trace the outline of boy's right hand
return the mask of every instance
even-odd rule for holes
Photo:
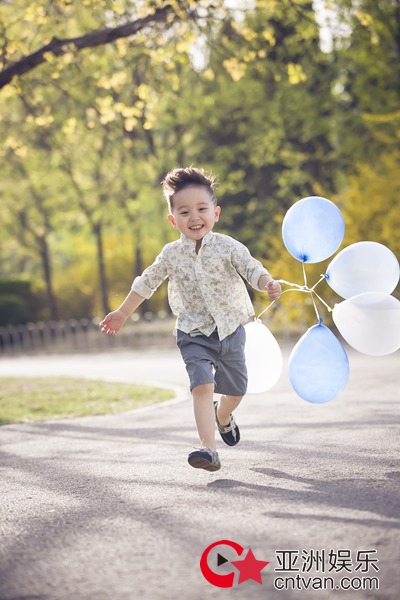
[[[116,311],[111,312],[100,322],[99,326],[102,332],[106,333],[110,335],[116,335],[124,324],[127,319],[127,317],[121,310],[117,309]]]

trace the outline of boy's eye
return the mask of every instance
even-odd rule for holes
[[[186,215],[189,213],[186,211],[184,211],[179,214],[181,215]]]
[[[200,210],[200,212],[206,211],[208,209],[206,207],[198,209]]]

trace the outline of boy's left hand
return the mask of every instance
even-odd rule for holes
[[[281,296],[282,290],[280,285],[277,281],[273,280],[270,280],[266,285],[266,289],[268,293],[270,300],[277,300]]]

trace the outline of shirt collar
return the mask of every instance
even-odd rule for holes
[[[181,234],[180,238],[182,243],[184,247],[192,248],[194,250],[196,246],[196,240],[189,238],[183,234]],[[209,231],[202,239],[202,247],[208,243],[212,238],[214,235],[213,231]]]

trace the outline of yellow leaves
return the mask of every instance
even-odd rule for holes
[[[364,113],[361,115],[364,122],[375,140],[388,147],[397,148],[400,140],[400,131],[398,127],[396,127],[397,123],[400,119],[400,111],[391,111],[393,112],[381,113]],[[390,128],[386,126],[390,124]]]
[[[104,125],[115,120],[116,112],[113,106],[114,102],[113,97],[109,95],[102,98],[96,98],[96,104],[97,104],[100,116],[100,122]]]
[[[257,39],[259,37],[258,36],[257,32],[250,28],[246,26],[245,26],[240,29],[241,36],[242,35],[246,41],[251,42]]]
[[[276,39],[274,33],[274,29],[272,28],[268,28],[263,31],[262,36],[268,43],[270,46],[274,47],[276,43]]]
[[[76,57],[76,52],[72,51],[68,52],[67,52],[64,54],[59,59],[64,65],[68,65],[74,62]]]
[[[44,60],[49,63],[54,63],[57,59],[57,57],[51,52],[44,52],[42,56],[43,56]]]
[[[125,58],[127,52],[130,45],[130,43],[129,39],[125,38],[119,38],[115,43],[115,47],[120,58]]]
[[[77,119],[73,117],[72,117],[68,119],[67,119],[63,125],[61,129],[62,133],[68,138],[74,137],[73,136],[76,130],[77,123]]]
[[[27,114],[26,118],[26,122],[38,127],[49,128],[54,121],[54,117],[52,113],[52,104],[45,104],[40,107],[41,114]],[[38,104],[43,100],[43,96],[39,93],[37,94],[33,94],[31,100],[35,100]],[[38,105],[36,110],[39,110],[39,105]]]
[[[70,45],[64,47],[65,53],[60,56],[56,56],[53,52],[47,52],[43,53],[43,57],[45,61],[49,64],[60,67],[69,65],[69,64],[73,63],[76,57],[76,49],[73,44],[68,44]],[[55,68],[54,72],[50,75],[54,79],[58,79],[60,75],[59,71]]]
[[[16,40],[13,40],[8,42],[5,51],[6,49],[6,54],[7,58],[9,58],[16,54],[22,54],[24,53],[26,49],[24,44]]]
[[[115,103],[115,110],[121,114],[124,119],[124,126],[127,131],[133,131],[134,127],[138,124],[138,117],[141,117],[142,113],[142,110],[136,106],[128,106],[121,102]]]
[[[210,68],[208,68],[204,70],[202,74],[205,80],[206,79],[208,81],[212,81],[215,79],[215,75],[214,71]]]
[[[22,141],[13,136],[8,136],[5,140],[3,146],[6,151],[11,150],[15,155],[19,157],[24,158],[28,155],[28,147],[22,143]]]
[[[129,106],[122,102],[115,102],[111,95],[101,98],[96,98],[97,111],[93,107],[86,110],[87,126],[91,129],[95,128],[97,120],[104,125],[115,120],[120,116],[124,119],[124,128],[128,131],[132,131],[137,124],[139,120],[143,115],[145,104],[142,100],[137,101],[135,105]],[[155,119],[149,112],[143,125],[144,129],[149,129],[153,126]]]
[[[25,10],[23,14],[23,20],[27,22],[41,25],[45,24],[47,19],[46,14],[46,10],[44,6],[40,6],[40,2],[31,2]]]
[[[153,128],[155,121],[155,119],[153,118],[147,118],[145,122],[143,124],[143,129],[147,130],[151,130]]]
[[[147,84],[142,83],[137,87],[136,92],[137,96],[146,102],[148,100],[149,100],[152,94],[152,88]]]
[[[142,111],[135,106],[128,106],[126,105],[122,102],[117,102],[114,106],[115,110],[118,112],[125,118],[140,117],[142,113]]]
[[[138,122],[136,118],[130,117],[129,117],[125,119],[124,124],[125,130],[129,132],[133,131]]]
[[[39,126],[39,127],[43,127],[47,128],[48,127],[53,123],[54,119],[53,115],[49,114],[42,114],[44,115],[40,115],[34,119],[35,124]]]
[[[128,76],[126,71],[118,71],[109,76],[105,76],[99,79],[97,86],[107,90],[111,90],[112,89],[116,91],[116,92],[120,92],[123,86],[128,80]]]
[[[223,65],[224,67],[231,77],[233,81],[238,82],[245,74],[246,70],[246,66],[244,63],[240,63],[235,57],[232,57],[223,61]]]
[[[175,48],[177,53],[185,53],[188,51],[189,47],[189,40],[181,40],[176,43]]]
[[[398,235],[400,224],[400,213],[398,209],[398,200],[400,192],[400,155],[398,151],[390,151],[375,157],[375,161],[365,164],[357,165],[357,172],[350,179],[347,187],[342,196],[346,226],[346,236],[350,242],[368,239],[385,244],[396,254],[400,254],[400,239]]]
[[[289,82],[292,85],[296,85],[307,80],[307,78],[300,64],[290,63],[287,66],[287,70]]]
[[[121,15],[125,14],[126,9],[125,8],[125,4],[123,1],[119,0],[113,0],[111,3],[111,8],[113,12],[119,15]]]
[[[12,81],[9,85],[3,87],[0,91],[0,98],[3,100],[8,100],[13,97],[21,93],[21,88],[17,84],[17,79],[15,76]]]
[[[375,45],[379,44],[380,38],[379,40],[379,35],[374,25],[373,17],[369,14],[361,11],[360,9],[355,12],[355,17],[358,19],[362,26],[369,30],[371,38],[371,44]]]
[[[96,125],[97,111],[93,108],[91,107],[86,110],[86,115],[87,125],[89,129],[94,129]]]
[[[380,114],[364,113],[362,116],[363,120],[370,123],[375,123],[379,124],[386,123],[390,123],[400,119],[400,110],[389,113],[384,114]]]

